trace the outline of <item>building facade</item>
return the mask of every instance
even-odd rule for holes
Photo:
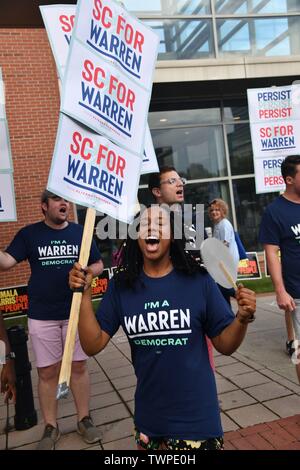
[[[185,189],[186,202],[206,204],[215,197],[221,197],[229,203],[230,218],[239,232],[248,251],[261,250],[256,237],[263,209],[278,193],[256,194],[247,100],[247,88],[290,85],[300,77],[300,0],[151,0],[122,0],[125,7],[159,33],[160,44],[149,115],[149,124],[159,164],[175,166],[180,174],[188,179]],[[59,93],[57,75],[46,33],[36,3],[30,7],[22,0],[9,3],[5,15],[0,15],[0,62],[6,93],[6,110],[10,134],[14,168],[14,176],[18,221],[0,224],[0,248],[4,249],[19,228],[40,219],[39,197],[46,184],[56,135],[59,107]],[[0,288],[26,283],[30,271],[23,263],[8,273],[0,273]],[[140,181],[139,200],[143,203],[148,201],[147,176],[143,176]],[[112,243],[101,243],[107,265],[110,261]],[[84,221],[84,209],[74,208],[74,218]],[[44,1],[40,4],[59,3],[54,1]]]
[[[149,123],[159,164],[173,164],[188,181],[185,191],[187,202],[208,204],[214,197],[221,197],[229,203],[231,221],[239,232],[248,251],[261,250],[258,240],[258,229],[264,208],[279,193],[256,194],[247,100],[247,89],[290,85],[300,78],[300,35],[299,31],[300,13],[300,0],[199,0],[183,1],[179,0],[137,1],[124,1],[127,7],[136,8],[135,13],[147,24],[157,31],[161,41],[149,116]],[[144,201],[148,196],[145,186],[141,186],[139,200]],[[146,185],[146,177],[140,181]]]

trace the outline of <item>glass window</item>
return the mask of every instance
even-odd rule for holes
[[[227,172],[225,155],[223,134],[221,126],[208,126],[210,127],[182,128],[159,130],[152,130],[151,132],[154,146],[159,166],[169,165],[174,166],[181,175],[189,179],[200,179],[226,176]]]
[[[256,42],[257,53],[260,55],[269,56],[273,56],[275,55],[280,56],[292,54],[299,54],[300,50],[299,41],[299,34],[300,18],[294,18],[289,18],[263,19],[255,20],[254,25],[254,31]]]
[[[239,0],[234,1],[230,0],[216,0],[215,3],[215,10],[216,14],[244,14],[248,12],[249,7],[247,6],[248,4],[248,0],[243,0],[239,1]]]
[[[236,180],[232,180],[238,229],[238,230],[242,240],[248,252],[249,251],[254,251],[263,249],[258,242],[258,234],[262,215],[267,205],[275,199],[278,195],[278,193],[272,193],[256,194],[255,189],[255,182],[254,178]]]
[[[211,57],[215,57],[213,43],[212,24],[210,20],[188,20],[163,20],[159,21],[149,20],[143,20],[143,22],[152,28],[159,35],[160,39],[158,54],[158,60],[173,60],[194,59]]]
[[[217,0],[215,3],[215,10],[217,14],[240,14],[277,13],[296,12],[300,12],[300,0],[251,0],[253,1],[245,0]]]
[[[226,129],[229,153],[230,156],[231,170],[232,175],[249,174],[254,173],[253,158],[252,145],[251,140],[250,129],[249,124],[233,124],[229,125],[226,125]]]
[[[150,4],[145,0],[122,0],[122,2],[128,11],[134,12],[147,13],[161,13],[162,9],[161,2],[161,0],[151,0]]]
[[[244,54],[265,56],[300,55],[300,44],[299,39],[300,17],[290,17],[288,18],[243,19],[239,20],[217,20],[218,41],[219,51],[221,55],[238,54]]]
[[[250,34],[248,20],[231,20],[217,20],[218,45],[220,54],[235,53],[241,53],[245,54],[250,52]]]
[[[128,10],[146,14],[173,15],[175,14],[180,15],[192,15],[209,14],[211,13],[210,4],[210,0],[141,0],[123,0],[123,3]]]
[[[190,204],[204,204],[205,208],[204,219],[204,226],[212,226],[211,222],[208,216],[208,206],[209,202],[216,198],[220,198],[224,200],[228,203],[229,207],[229,219],[231,219],[231,209],[230,205],[229,192],[228,181],[212,181],[214,182],[199,183],[187,184],[184,189],[185,199],[185,203]]]
[[[243,120],[249,120],[248,104],[246,99],[244,100],[224,100],[223,107],[223,118],[225,122],[229,122]]]
[[[205,123],[206,124],[221,122],[221,118],[220,107],[217,108],[191,109],[178,110],[170,111],[164,111],[150,112],[148,118],[148,122],[151,129],[161,128],[166,127],[178,125],[192,125]]]

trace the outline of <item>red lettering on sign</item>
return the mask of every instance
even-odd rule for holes
[[[71,16],[64,15],[60,15],[59,18],[63,32],[71,32],[74,26],[75,16],[76,15],[69,15]]]
[[[283,136],[292,135],[293,133],[293,126],[291,125],[286,126],[282,125],[283,126],[275,126],[274,129],[274,135],[277,136]]]
[[[111,75],[110,79],[109,88],[109,94],[113,94],[114,90],[116,90],[116,95],[119,102],[119,103],[123,104],[124,103],[127,108],[129,107],[133,112],[133,105],[135,101],[135,93],[122,82],[120,82],[118,78],[112,75]]]
[[[89,60],[87,58],[84,62],[84,69],[82,72],[82,77],[88,82],[93,82],[95,86],[99,88],[100,89],[104,87],[105,83],[104,78],[105,80],[105,72],[102,68],[98,67],[94,68],[94,64]]]
[[[70,146],[70,149],[73,154],[78,155],[80,152],[80,156],[85,160],[89,160],[90,159],[92,155],[88,150],[93,149],[93,141],[89,138],[82,138],[81,134],[78,132],[74,132],[73,135],[73,142]]]
[[[282,176],[271,176],[267,177],[264,177],[264,182],[265,186],[283,185],[284,184],[284,180]]]
[[[139,52],[142,53],[142,47],[144,43],[144,36],[141,32],[137,31],[134,31],[134,30],[131,24],[126,22],[126,20],[123,16],[119,15],[117,21],[117,26],[116,30],[117,34],[121,35],[121,32],[125,40],[125,41],[128,45],[132,45],[134,49],[138,49]]]
[[[109,171],[113,171],[117,174],[115,175],[120,175],[123,179],[124,177],[124,172],[123,170],[125,169],[126,163],[125,159],[119,155],[117,155],[112,149],[108,150],[108,147],[104,146],[105,145],[100,144],[96,163],[99,165],[101,161],[101,159],[104,159],[107,167]]]
[[[264,138],[265,137],[271,137],[272,135],[271,128],[269,127],[265,127],[267,128],[260,128],[260,137]]]
[[[104,9],[101,0],[94,0],[94,4],[93,15],[94,19],[101,22],[102,25],[106,28],[110,28],[112,24],[110,20],[111,20],[113,16],[112,11],[109,7],[105,6]]]

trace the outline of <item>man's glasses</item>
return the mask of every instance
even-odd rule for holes
[[[173,177],[175,178],[169,178],[160,182],[160,184],[164,184],[166,183],[171,185],[175,185],[178,182],[182,182],[180,183],[184,186],[187,182],[187,180],[186,179],[181,177],[177,178]]]

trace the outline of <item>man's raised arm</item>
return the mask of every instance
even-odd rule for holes
[[[14,257],[4,251],[1,251],[0,249],[0,270],[4,271],[8,270],[17,264],[17,262]]]

